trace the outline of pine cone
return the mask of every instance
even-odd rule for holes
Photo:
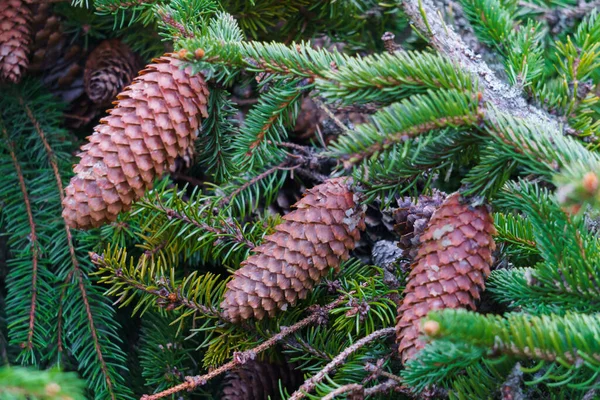
[[[228,372],[225,376],[220,398],[222,400],[257,400],[280,399],[279,381],[281,380],[281,386],[291,392],[298,388],[303,381],[301,371],[297,369],[295,365],[286,363],[282,365],[271,364],[269,363],[252,360],[245,363],[235,370]]]
[[[394,227],[396,231],[401,237],[397,246],[406,251],[408,256],[412,259],[416,257],[418,249],[420,235],[423,233],[431,217],[435,211],[444,201],[446,194],[435,189],[431,196],[420,195],[416,202],[410,197],[405,197],[398,199],[398,208],[393,212],[393,216],[396,223]]]
[[[226,316],[234,322],[251,318],[262,319],[267,315],[272,318],[278,310],[286,310],[289,305],[294,305],[298,299],[304,299],[317,282],[328,273],[329,268],[339,269],[340,261],[347,259],[356,242],[360,237],[359,230],[364,229],[364,208],[357,203],[357,196],[349,190],[346,178],[333,178],[307,191],[302,199],[295,205],[296,209],[283,217],[284,222],[278,225],[274,234],[265,237],[264,244],[254,249],[254,254],[244,261],[241,268],[234,273],[234,279],[228,282],[222,305]]]
[[[167,54],[146,67],[126,90],[118,95],[115,106],[94,130],[87,144],[82,147],[81,160],[74,169],[76,173],[66,190],[67,195],[63,202],[63,216],[70,227],[86,229],[116,220],[118,214],[129,209],[133,201],[138,199],[152,186],[153,180],[174,167],[176,156],[183,156],[191,149],[200,127],[200,117],[206,117],[208,90],[204,79],[198,75],[192,76],[189,68],[184,70],[180,69],[181,61]]]
[[[132,81],[141,66],[139,58],[136,55],[126,44],[116,39],[104,41],[90,53],[85,66],[84,80],[86,93],[93,102],[100,104],[109,104],[124,87]]]
[[[60,17],[52,13],[51,4],[47,2],[40,2],[32,5],[32,12],[33,16],[32,23],[32,32],[34,32],[33,42],[31,48],[32,55],[29,66],[29,71],[34,73],[43,71],[51,67],[54,62],[60,58],[64,46],[67,40]]]
[[[14,83],[18,83],[29,64],[28,57],[32,40],[32,31],[31,27],[32,13],[28,3],[31,1],[19,0],[2,0],[0,3],[0,80]]]
[[[418,254],[412,265],[412,269],[404,292],[405,296],[398,309],[397,340],[402,360],[405,364],[424,344],[419,340],[420,328],[420,319],[432,310],[447,308],[464,308],[476,309],[475,301],[480,299],[480,292],[485,289],[484,278],[489,275],[492,262],[492,251],[496,248],[492,235],[496,233],[488,206],[479,206],[473,207],[463,203],[460,195],[456,193],[449,196],[433,215],[425,231],[421,236]]]

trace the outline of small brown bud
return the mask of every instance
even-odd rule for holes
[[[49,396],[55,396],[61,392],[61,386],[58,384],[54,382],[51,382],[46,385],[44,389],[46,394]]]
[[[182,49],[178,51],[178,57],[181,59],[185,59],[187,55],[187,51],[186,49]]]
[[[195,50],[194,54],[196,59],[202,59],[205,55],[205,51],[203,49],[199,48]]]
[[[431,337],[433,337],[437,335],[440,331],[440,325],[437,321],[429,320],[423,324],[423,332],[427,335]]]
[[[172,303],[177,301],[177,294],[175,293],[170,293],[168,296],[168,300]]]
[[[599,180],[597,176],[594,172],[587,172],[583,178],[583,189],[590,194],[594,194],[598,189],[599,184]]]

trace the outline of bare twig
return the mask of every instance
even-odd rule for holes
[[[331,371],[344,362],[346,358],[358,350],[365,345],[376,339],[393,334],[395,330],[394,326],[389,328],[385,328],[378,330],[359,340],[352,345],[348,347],[316,374],[304,382],[302,386],[297,391],[293,393],[289,400],[298,400],[303,398],[315,388],[317,384],[323,380]]]
[[[379,393],[386,392],[398,386],[397,382],[391,379],[382,383],[366,389],[364,393],[366,398],[366,396],[368,396]],[[407,390],[403,389],[401,390],[397,390],[399,391],[406,394],[410,394],[411,393]]]
[[[404,384],[402,378],[396,375],[395,375],[383,370],[377,365],[370,363],[366,363],[365,366],[365,370],[372,372],[376,375],[378,376],[382,376],[395,381],[396,382],[400,384]]]
[[[343,132],[348,132],[349,128],[338,119],[335,115],[320,99],[315,97],[313,100],[328,116],[342,131]]]
[[[364,388],[362,385],[358,384],[348,384],[338,388],[326,395],[326,396],[322,397],[322,400],[331,400],[335,398],[337,396],[348,393],[364,392]]]

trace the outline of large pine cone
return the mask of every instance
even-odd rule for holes
[[[298,388],[303,382],[302,372],[293,365],[287,363],[280,365],[252,360],[245,363],[236,369],[227,373],[224,379],[221,391],[221,400],[267,400],[270,398],[272,400],[280,399],[279,381],[281,381],[281,386],[291,392]]]
[[[304,299],[317,282],[328,273],[330,268],[339,269],[340,261],[347,259],[356,242],[360,237],[360,230],[365,229],[364,216],[364,208],[358,204],[357,195],[348,190],[348,182],[346,178],[333,178],[307,191],[302,199],[295,205],[296,209],[283,217],[284,222],[275,227],[276,233],[265,237],[265,243],[253,250],[254,254],[244,261],[241,268],[234,273],[234,279],[228,282],[222,305],[226,316],[234,322],[251,318],[262,319],[266,316],[273,317],[278,310],[286,310],[289,305],[294,305],[298,299]]]
[[[84,75],[85,89],[88,96],[94,103],[108,105],[125,86],[129,84],[133,80],[141,66],[140,60],[132,50],[124,43],[116,39],[104,41],[91,52],[86,62]]]
[[[18,83],[29,64],[28,57],[32,40],[32,32],[31,27],[32,13],[28,3],[31,1],[19,0],[2,0],[0,3],[0,80],[14,83]]]
[[[118,95],[115,106],[94,130],[94,134],[88,137],[89,143],[82,146],[81,161],[74,169],[76,173],[66,190],[67,195],[63,202],[63,216],[70,227],[85,229],[98,226],[115,220],[120,212],[128,210],[133,202],[143,196],[144,192],[152,187],[153,181],[175,166],[175,158],[188,154],[200,129],[200,119],[207,116],[207,106],[208,88],[202,76],[192,75],[190,69],[180,69],[182,62],[167,54],[146,67],[126,90]]]
[[[488,206],[471,206],[464,203],[459,194],[455,193],[449,196],[433,215],[425,231],[420,238],[420,246],[405,288],[405,296],[398,309],[397,340],[403,364],[425,345],[419,340],[420,330],[420,319],[425,316],[432,310],[447,308],[465,308],[476,309],[475,301],[480,299],[480,292],[485,289],[484,279],[489,275],[492,262],[492,251],[496,248],[492,235],[496,233]]]

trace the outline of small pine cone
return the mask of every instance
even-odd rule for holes
[[[425,344],[419,340],[420,330],[420,319],[425,316],[432,310],[447,308],[465,308],[476,309],[475,301],[480,299],[480,293],[485,289],[484,278],[489,275],[492,262],[492,252],[496,247],[492,236],[496,233],[488,207],[484,205],[473,207],[463,203],[460,195],[456,193],[449,196],[431,218],[425,231],[420,238],[420,245],[404,292],[405,296],[398,309],[397,338],[402,362],[406,363]]]
[[[32,15],[31,9],[28,5],[29,1],[19,0],[2,0],[0,3],[0,80],[15,83],[19,82],[29,63],[28,58],[32,41],[32,31],[31,27]]]
[[[303,381],[302,373],[295,365],[287,363],[280,365],[252,360],[245,363],[235,370],[228,372],[225,376],[221,391],[220,400],[268,400],[269,398],[273,400],[280,399],[279,381],[281,381],[281,386],[291,392],[298,388]]]
[[[358,204],[357,195],[349,191],[347,178],[333,178],[307,191],[302,199],[295,205],[296,209],[283,217],[284,222],[275,227],[276,233],[265,237],[264,244],[254,249],[254,254],[244,261],[241,268],[234,273],[234,278],[229,282],[221,305],[226,316],[234,322],[251,318],[262,319],[266,316],[273,317],[278,310],[286,310],[289,305],[294,305],[298,299],[304,299],[311,289],[328,273],[330,268],[339,269],[340,261],[349,258],[349,250],[354,249],[355,243],[360,237],[360,230],[365,229],[364,216],[364,208]]]
[[[88,137],[89,142],[82,147],[81,160],[74,168],[75,174],[66,190],[66,196],[63,202],[63,216],[70,227],[85,229],[99,226],[105,223],[115,221],[119,212],[128,210],[133,202],[143,196],[144,192],[152,187],[153,181],[174,167],[176,158],[188,153],[200,128],[200,117],[207,117],[208,87],[200,74],[192,76],[189,69],[180,69],[182,62],[167,54],[146,67],[126,90],[118,95],[115,107],[94,129],[94,133]]]
[[[60,57],[68,39],[64,31],[60,17],[52,13],[52,5],[48,2],[40,2],[33,5],[32,9],[33,13],[32,26],[32,30],[34,33],[33,42],[31,48],[31,57],[29,67],[29,71],[34,73],[43,71],[51,67]]]
[[[136,54],[124,43],[116,39],[104,41],[91,52],[86,62],[84,75],[85,89],[88,96],[93,102],[100,104],[109,104],[124,87],[130,83],[136,75],[141,65],[140,61]]]
[[[420,236],[424,231],[431,217],[435,211],[443,202],[446,196],[445,194],[439,191],[435,190],[431,196],[427,196],[423,195],[419,196],[416,202],[410,197],[405,197],[398,199],[398,208],[393,212],[393,216],[396,223],[394,227],[396,231],[401,237],[398,244],[399,247],[407,252],[408,256],[412,259],[416,258]]]

